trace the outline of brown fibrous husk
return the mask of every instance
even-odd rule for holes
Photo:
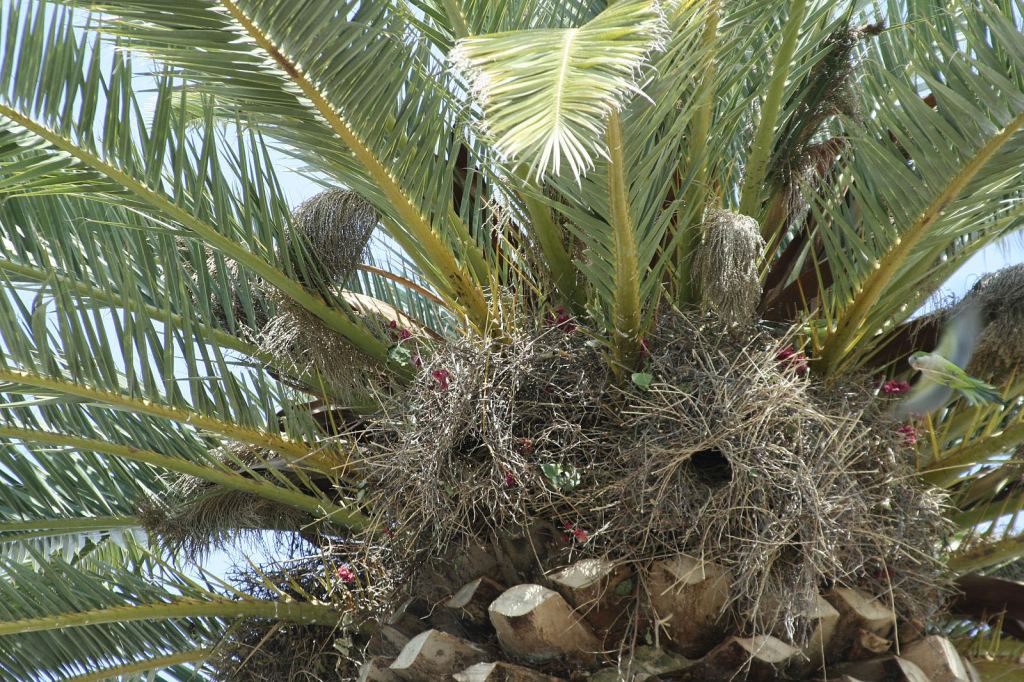
[[[758,258],[765,246],[757,221],[749,216],[721,209],[709,209],[706,214],[702,227],[703,238],[694,255],[693,271],[705,309],[714,311],[720,320],[729,326],[748,325],[753,322],[762,291],[757,266]]]
[[[725,616],[740,634],[764,634],[785,626],[795,642],[803,637],[799,615],[822,590],[851,585],[875,594],[904,618],[926,618],[942,604],[949,582],[939,559],[941,539],[948,533],[943,494],[916,481],[914,449],[907,445],[870,385],[825,386],[803,373],[804,364],[778,354],[787,341],[761,329],[741,343],[721,331],[721,320],[675,312],[665,315],[651,339],[647,371],[655,377],[648,391],[611,380],[602,348],[569,324],[524,330],[510,340],[465,339],[438,349],[419,379],[365,439],[371,452],[370,504],[380,525],[393,528],[392,565],[451,572],[452,560],[468,547],[523,533],[536,522],[562,529],[551,556],[537,572],[586,556],[605,556],[643,570],[654,560],[683,553],[719,563],[732,573],[732,598]]]
[[[138,514],[143,526],[174,554],[181,554],[194,560],[214,549],[222,548],[239,541],[261,542],[264,537],[263,531],[276,529],[289,530],[313,525],[317,521],[306,512],[259,496],[225,487],[194,476],[178,475],[173,481],[166,495],[158,499],[145,500],[139,505]],[[234,445],[214,455],[233,469],[256,468],[273,461],[273,454],[258,448]]]
[[[260,349],[274,359],[275,365],[287,371],[293,376],[304,377],[318,389],[337,397],[348,398],[361,398],[369,387],[386,384],[386,374],[375,362],[357,349],[342,335],[329,327],[318,317],[285,296],[275,292],[269,297],[276,302],[276,313],[259,332],[256,341]],[[386,322],[370,316],[361,316],[361,322],[382,339],[386,338]]]
[[[341,284],[352,275],[356,266],[362,258],[369,239],[380,218],[371,204],[354,192],[343,189],[328,189],[314,196],[302,203],[294,212],[292,229],[289,233],[293,248],[299,247],[293,233],[301,234],[304,242],[301,247],[308,250],[307,266],[311,266],[315,271],[307,274],[326,282],[335,282]]]

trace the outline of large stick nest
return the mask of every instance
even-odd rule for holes
[[[707,318],[666,315],[656,335],[649,340],[651,388],[620,388],[608,375],[601,349],[568,322],[522,333],[510,343],[468,340],[437,350],[416,386],[404,395],[373,435],[371,506],[397,534],[391,545],[396,560],[427,566],[433,561],[449,566],[458,549],[521,533],[539,519],[561,529],[554,558],[545,568],[581,555],[606,556],[642,569],[656,559],[679,554],[699,556],[726,566],[734,577],[729,617],[740,633],[763,634],[783,624],[799,639],[798,615],[823,588],[854,585],[878,596],[905,618],[926,617],[940,605],[947,582],[938,558],[940,539],[948,532],[940,493],[915,481],[915,453],[886,414],[885,400],[861,385],[824,388],[807,375],[800,355],[778,354],[785,342],[762,330],[740,345]]]

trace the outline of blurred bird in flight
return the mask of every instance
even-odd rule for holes
[[[968,364],[981,331],[982,324],[980,306],[970,304],[961,306],[947,324],[936,348],[930,353],[919,351],[912,354],[907,362],[922,375],[905,400],[898,404],[895,409],[897,415],[925,415],[946,404],[955,389],[972,405],[1003,402],[999,392],[995,387],[969,375],[963,369]]]

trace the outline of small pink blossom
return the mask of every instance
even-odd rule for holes
[[[343,584],[352,584],[356,582],[357,578],[356,574],[352,570],[350,565],[346,563],[340,566],[337,570],[337,575]]]
[[[904,424],[895,430],[903,436],[905,444],[909,446],[914,446],[917,442],[917,431],[911,424]]]
[[[889,380],[882,385],[881,390],[885,395],[900,395],[909,391],[910,387],[909,383],[903,381]]]
[[[398,337],[399,341],[404,341],[410,339],[412,336],[411,332],[407,329],[403,328],[398,331]]]
[[[505,485],[510,488],[518,486],[518,481],[515,475],[510,470],[505,473],[504,479]]]
[[[398,328],[396,320],[393,320],[389,321],[388,326],[390,329],[395,330]]]
[[[431,375],[438,383],[440,390],[448,390],[450,374],[446,369],[440,369],[432,372]]]

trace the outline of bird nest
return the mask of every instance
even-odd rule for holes
[[[799,616],[825,588],[844,586],[863,588],[888,603],[901,618],[926,618],[941,605],[948,581],[938,558],[949,527],[944,515],[942,494],[915,479],[915,450],[887,413],[886,399],[862,384],[824,387],[809,374],[806,360],[782,338],[762,329],[740,344],[709,317],[668,314],[645,345],[645,373],[625,385],[610,376],[601,346],[565,316],[509,340],[466,339],[437,350],[414,385],[373,428],[369,438],[370,507],[395,540],[389,543],[392,564],[445,576],[469,549],[526,533],[540,525],[549,529],[534,544],[537,574],[585,556],[607,557],[642,570],[656,559],[686,554],[723,565],[732,575],[732,597],[726,616],[742,634],[764,634],[785,627],[796,641],[801,637]],[[641,578],[637,605],[646,604]]]

